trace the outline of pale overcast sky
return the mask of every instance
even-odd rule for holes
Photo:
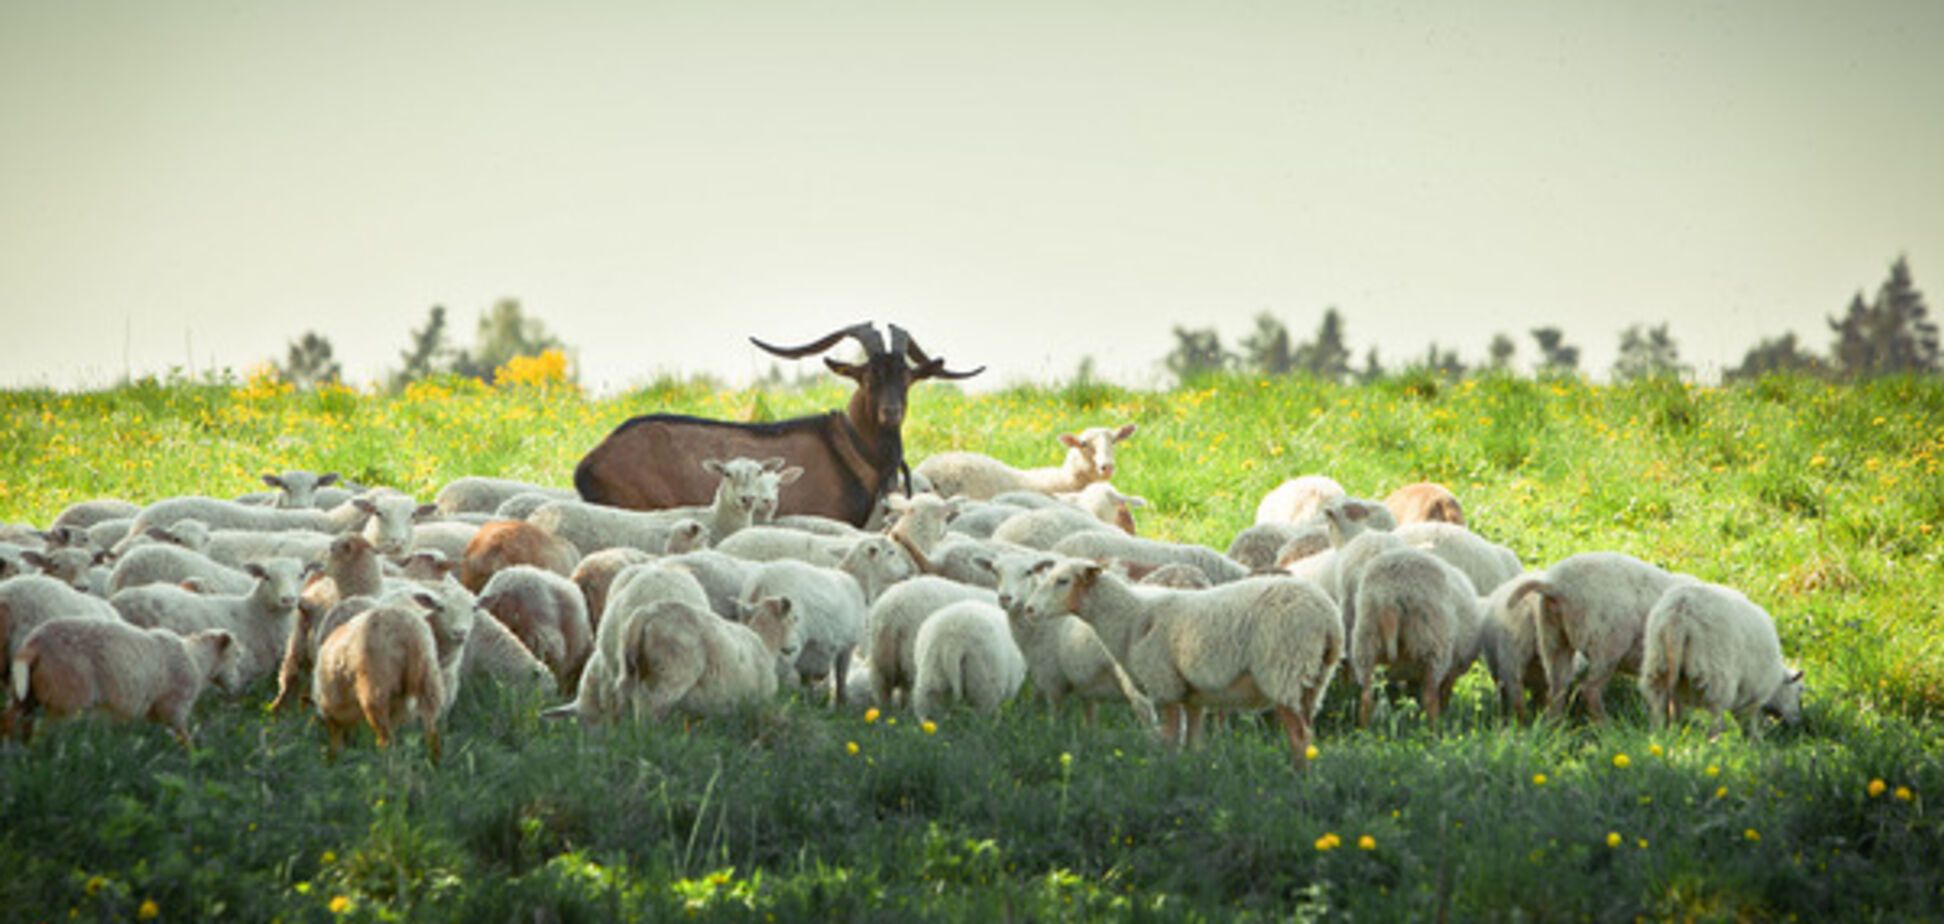
[[[1707,370],[1734,364],[1759,337],[1791,331],[1823,350],[1828,316],[1905,254],[1934,305],[1944,300],[1944,2],[1523,2],[1355,3],[291,2],[0,0],[0,385],[95,386],[176,366],[248,368],[311,328],[331,339],[352,380],[382,376],[434,303],[446,306],[462,337],[495,298],[514,296],[577,350],[585,384],[607,392],[671,371],[746,380],[770,364],[744,337],[804,340],[859,319],[895,320],[956,366],[988,364],[987,384],[1065,377],[1089,354],[1110,378],[1158,385],[1172,325],[1215,326],[1233,347],[1265,310],[1307,338],[1328,306],[1340,307],[1357,354],[1374,344],[1391,365],[1435,342],[1478,361],[1494,331],[1512,332],[1529,362],[1532,326],[1559,325],[1602,375],[1626,324],[1669,321],[1686,359]]]

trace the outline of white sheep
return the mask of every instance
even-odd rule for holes
[[[1137,537],[1114,531],[1088,531],[1071,535],[1061,540],[1052,547],[1054,554],[1074,558],[1084,558],[1102,562],[1121,561],[1152,568],[1178,563],[1191,565],[1203,571],[1212,582],[1219,585],[1236,581],[1248,576],[1247,568],[1212,549],[1194,544],[1173,543]]]
[[[275,559],[246,565],[245,571],[257,581],[252,591],[242,595],[202,595],[169,585],[152,585],[129,588],[114,595],[109,602],[126,622],[146,628],[165,628],[183,635],[211,628],[229,631],[239,643],[239,681],[246,685],[278,668],[297,617],[298,599],[305,572],[303,566],[291,559]]]
[[[1307,519],[1332,500],[1340,500],[1349,497],[1343,487],[1333,479],[1322,475],[1308,475],[1286,481],[1274,488],[1259,502],[1254,521],[1258,524],[1274,523],[1297,524]]]
[[[1524,581],[1540,576],[1535,572],[1529,572],[1502,584],[1486,596],[1481,602],[1480,654],[1495,682],[1502,708],[1524,723],[1528,716],[1528,700],[1536,695],[1542,703],[1548,687],[1538,650],[1537,621],[1541,597],[1521,592]],[[1516,606],[1511,602],[1515,594],[1520,598]]]
[[[1132,510],[1149,507],[1148,501],[1142,497],[1121,493],[1111,482],[1094,482],[1077,492],[1065,492],[1054,495],[1057,500],[1086,512],[1102,522],[1114,526],[1129,535],[1135,535],[1138,530]]]
[[[239,569],[250,563],[278,558],[293,558],[306,561],[319,559],[327,553],[334,535],[310,530],[269,531],[218,529],[212,531],[203,552],[211,559],[230,567]]]
[[[1283,551],[1292,541],[1304,536],[1315,536],[1312,545],[1304,550],[1309,555],[1330,547],[1327,535],[1321,528],[1300,526],[1291,523],[1271,522],[1251,525],[1236,534],[1225,553],[1227,557],[1239,563],[1251,573],[1265,573],[1279,568]],[[1292,556],[1292,561],[1306,556]]]
[[[1053,468],[1018,469],[984,454],[972,452],[947,452],[927,457],[913,471],[928,479],[937,493],[944,497],[963,496],[979,500],[989,499],[1008,491],[1022,490],[1050,494],[1079,491],[1094,482],[1111,479],[1116,469],[1113,454],[1115,445],[1131,436],[1137,430],[1134,423],[1117,428],[1094,427],[1075,434],[1058,434],[1058,441],[1069,449],[1063,465]]]
[[[918,630],[931,615],[948,605],[965,600],[976,600],[997,604],[995,592],[978,587],[969,586],[939,577],[926,575],[915,577],[890,588],[869,606],[864,633],[864,654],[871,663],[870,680],[875,702],[886,707],[894,706],[901,698],[908,706],[913,683],[916,678],[915,645]]]
[[[787,600],[770,597],[753,608],[746,625],[721,619],[707,610],[674,599],[655,604],[629,623],[631,631],[623,643],[619,677],[633,698],[637,711],[658,722],[672,711],[699,716],[719,715],[772,698],[778,687],[778,661],[793,657],[796,642],[795,619]]]
[[[68,584],[37,573],[9,578],[0,582],[0,644],[5,646],[4,653],[10,658],[30,632],[41,624],[60,618],[78,618],[119,621],[119,616],[107,601],[77,590]]]
[[[95,551],[91,548],[63,547],[51,547],[44,550],[27,549],[20,552],[19,557],[22,562],[46,575],[84,592],[90,592],[94,587],[91,577],[92,570],[110,560],[109,553]]]
[[[992,532],[991,540],[1042,550],[1049,550],[1066,537],[1088,532],[1117,533],[1113,527],[1076,508],[1061,504],[1048,507],[1023,510],[1000,523]]]
[[[682,602],[701,610],[708,610],[708,599],[698,580],[687,571],[663,566],[653,561],[626,566],[609,584],[606,605],[595,633],[595,647],[584,664],[574,701],[542,712],[544,718],[578,717],[585,724],[604,724],[618,719],[631,698],[621,671],[626,655],[624,647],[633,630],[632,623],[658,604],[667,601]]]
[[[1023,605],[1024,614],[1040,619],[1071,612],[1090,624],[1139,686],[1162,711],[1162,734],[1168,743],[1178,743],[1184,712],[1190,741],[1199,737],[1199,707],[1274,709],[1285,730],[1295,768],[1305,767],[1314,717],[1346,647],[1341,620],[1332,601],[1311,582],[1285,577],[1256,577],[1204,590],[1136,589],[1094,562],[1070,561],[1057,564],[1038,579]]]
[[[40,626],[26,636],[10,660],[10,690],[13,700],[7,725],[18,725],[24,737],[32,737],[31,717],[37,709],[56,719],[97,708],[121,719],[145,718],[168,726],[185,748],[190,745],[189,715],[202,690],[212,681],[225,691],[239,691],[243,685],[237,673],[239,650],[231,634],[217,629],[182,636],[165,630],[138,628],[115,620],[55,619]]]
[[[749,527],[714,545],[715,550],[747,561],[766,562],[788,559],[824,566],[833,566],[860,537],[816,534],[788,527],[769,525]]]
[[[711,503],[706,506],[686,506],[641,512],[643,517],[666,522],[692,518],[706,526],[713,541],[717,543],[762,519],[768,520],[778,508],[781,488],[795,482],[803,473],[802,467],[784,467],[784,458],[773,458],[760,461],[740,457],[725,461],[713,459],[702,460],[701,467],[720,478]]]
[[[566,491],[548,490],[523,492],[508,498],[492,511],[490,518],[496,520],[525,520],[542,507],[550,503],[558,502],[581,503],[580,498],[575,492]]]
[[[1123,699],[1146,728],[1157,728],[1159,719],[1151,701],[1138,688],[1090,625],[1074,615],[1042,616],[1028,613],[1023,604],[1037,579],[1057,564],[1057,559],[1029,554],[1002,556],[993,566],[1000,589],[998,603],[1006,614],[1012,635],[1026,662],[1028,677],[1056,715],[1064,699],[1075,695],[1084,701],[1087,723],[1095,721],[1095,707],[1100,700]]]
[[[915,676],[911,692],[912,710],[922,719],[936,715],[947,700],[960,701],[989,716],[1016,694],[1026,679],[1026,663],[1007,626],[1006,614],[994,604],[973,599],[949,604],[932,615],[919,627],[914,643]]]
[[[1737,591],[1715,584],[1696,583],[1672,588],[1655,603],[1647,618],[1639,687],[1647,703],[1651,724],[1658,730],[1668,721],[1677,721],[1683,701],[1694,701],[1716,714],[1715,735],[1724,730],[1727,712],[1733,711],[1745,736],[1758,739],[1763,735],[1762,711],[1768,711],[1791,723],[1799,721],[1803,673],[1786,665],[1771,615]]]
[[[335,503],[320,503],[319,495],[320,489],[335,485],[341,477],[337,472],[319,473],[302,470],[292,470],[279,473],[267,473],[261,476],[262,483],[276,490],[262,497],[248,496],[237,500],[247,503],[262,503],[282,509],[326,509]]]
[[[1387,680],[1417,685],[1427,722],[1435,729],[1443,705],[1449,698],[1453,685],[1476,656],[1480,620],[1478,596],[1469,579],[1461,571],[1427,551],[1408,547],[1388,549],[1370,560],[1362,569],[1355,591],[1357,619],[1349,644],[1352,673],[1360,688],[1359,726],[1368,726],[1376,688],[1375,666],[1385,664]]]
[[[57,514],[50,525],[49,530],[72,529],[88,530],[104,522],[120,519],[133,519],[140,511],[140,506],[121,499],[101,498],[74,503],[70,505]]]
[[[762,600],[773,597],[789,599],[803,642],[794,664],[797,675],[805,682],[817,682],[829,676],[832,682],[832,707],[842,702],[852,652],[863,640],[869,600],[856,578],[845,572],[788,559],[763,563],[749,578],[739,595],[744,614],[752,611]]]
[[[341,750],[346,733],[362,720],[372,725],[379,747],[388,747],[393,733],[409,713],[418,716],[432,763],[441,760],[439,721],[457,697],[458,677],[473,619],[471,607],[452,608],[443,597],[426,589],[411,594],[410,603],[400,600],[382,603],[353,617],[321,641],[311,695],[327,729],[333,758]]]
[[[524,564],[497,571],[479,593],[478,606],[507,627],[537,659],[549,667],[563,692],[576,689],[581,670],[593,647],[593,633],[581,589],[572,581],[553,572]]]
[[[442,487],[435,496],[435,504],[440,514],[448,516],[467,513],[493,514],[508,500],[523,495],[533,495],[553,500],[579,500],[578,494],[572,490],[547,487],[513,479],[467,476],[453,480]]]
[[[89,545],[99,549],[114,549],[130,537],[130,530],[134,523],[134,516],[99,521],[87,527]]]
[[[183,519],[197,519],[213,530],[247,530],[261,532],[300,530],[331,534],[349,532],[362,526],[370,512],[349,502],[327,511],[312,509],[287,509],[253,506],[210,497],[185,496],[165,499],[148,505],[135,518],[130,530],[131,535],[139,535],[156,526],[167,526]]]
[[[132,548],[120,556],[111,571],[108,587],[110,595],[128,588],[152,584],[178,584],[193,577],[215,592],[226,594],[240,594],[248,592],[254,585],[254,579],[240,569],[227,566],[201,554],[182,547],[166,544],[149,544]]]
[[[580,502],[555,500],[542,504],[526,518],[528,522],[571,543],[582,554],[618,547],[634,548],[654,554],[664,554],[676,533],[693,528],[705,528],[691,517],[668,519],[648,513]]]
[[[1508,548],[1480,537],[1463,526],[1438,521],[1402,524],[1393,532],[1408,545],[1429,551],[1456,567],[1470,579],[1480,594],[1488,594],[1504,583],[1524,573],[1524,567],[1516,554]]]
[[[1647,616],[1661,596],[1674,587],[1694,580],[1621,553],[1593,552],[1571,556],[1549,567],[1540,578],[1524,581],[1507,603],[1516,607],[1527,595],[1537,593],[1542,601],[1537,619],[1539,652],[1548,681],[1548,716],[1564,715],[1569,685],[1573,679],[1576,654],[1586,662],[1579,688],[1593,721],[1604,723],[1603,688],[1617,670],[1639,675]]]

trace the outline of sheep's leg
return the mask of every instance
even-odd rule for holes
[[[1172,747],[1179,745],[1181,739],[1180,724],[1182,720],[1183,706],[1178,703],[1171,703],[1162,708],[1162,736],[1164,743]]]
[[[1307,714],[1286,705],[1277,705],[1276,713],[1283,726],[1292,751],[1292,767],[1299,772],[1307,768],[1307,754],[1311,741],[1311,731]]]
[[[1603,704],[1603,694],[1604,688],[1611,678],[1617,665],[1609,662],[1590,665],[1586,675],[1582,680],[1580,689],[1587,706],[1589,717],[1596,724],[1605,724],[1606,716]]]
[[[1084,719],[1087,726],[1092,727],[1096,724],[1097,714],[1097,703],[1091,700],[1086,700],[1083,706]]]
[[[1438,722],[1442,704],[1441,699],[1441,684],[1426,678],[1423,684],[1420,696],[1420,702],[1426,716],[1427,725],[1435,735],[1439,726]]]
[[[345,726],[337,721],[326,719],[325,723],[329,739],[328,748],[328,759],[334,762],[338,758],[344,744]]]
[[[1188,746],[1192,748],[1198,748],[1202,743],[1203,722],[1207,712],[1206,708],[1196,707],[1189,707],[1185,709],[1186,727],[1186,738]]]
[[[1361,688],[1359,703],[1358,724],[1360,728],[1368,728],[1374,707],[1375,684],[1371,682],[1365,682]]]
[[[846,680],[852,655],[851,649],[846,647],[836,655],[833,677],[833,691],[831,705],[833,709],[841,707],[845,702]]]

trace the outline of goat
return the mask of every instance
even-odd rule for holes
[[[977,375],[984,367],[962,372],[946,369],[943,358],[928,357],[900,326],[889,325],[890,349],[874,325],[862,322],[799,347],[778,347],[750,337],[752,343],[771,354],[793,359],[824,352],[845,338],[855,339],[866,351],[864,363],[852,364],[825,357],[827,368],[858,383],[846,410],[770,423],[742,423],[671,414],[642,415],[623,422],[577,464],[574,481],[582,498],[591,503],[641,510],[709,504],[718,481],[699,464],[705,459],[782,457],[805,472],[795,489],[782,497],[777,515],[816,514],[862,527],[881,498],[896,487],[902,474],[908,489],[910,476],[904,461],[901,427],[906,411],[906,394],[912,382],[934,378],[955,380]]]

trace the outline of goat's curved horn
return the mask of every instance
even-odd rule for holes
[[[874,327],[868,322],[861,322],[831,333],[820,339],[805,345],[794,347],[781,347],[767,343],[754,337],[749,338],[753,344],[770,353],[786,358],[798,358],[823,352],[847,337],[855,339],[873,356],[884,352],[882,340]]]
[[[935,378],[952,380],[965,379],[976,375],[985,370],[984,365],[968,371],[957,371],[945,369],[943,357],[935,359],[928,356],[918,344],[896,325],[892,325],[894,339],[899,335],[904,335],[904,353],[914,362],[913,379],[928,379]]]

